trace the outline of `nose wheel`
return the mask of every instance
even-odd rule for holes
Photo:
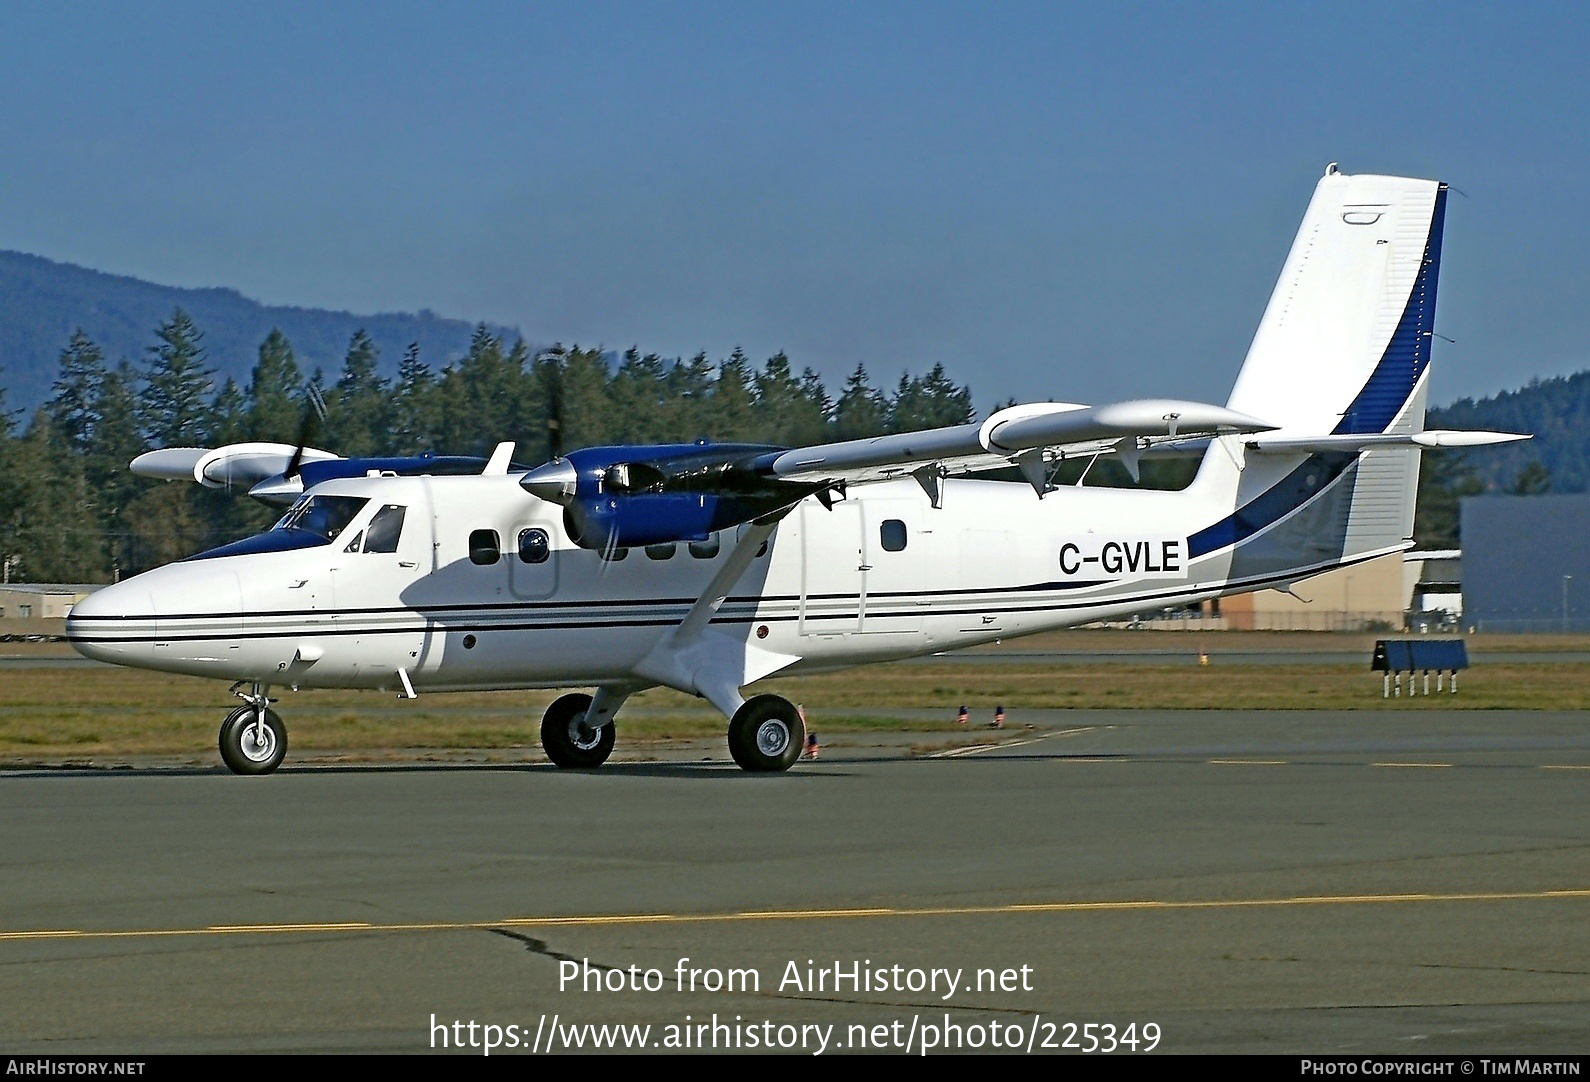
[[[616,737],[614,724],[610,720],[599,726],[592,726],[587,719],[593,703],[592,696],[582,693],[572,693],[560,697],[550,705],[544,715],[541,730],[542,747],[549,759],[556,765],[563,768],[590,769],[602,765],[612,753]]]
[[[233,773],[247,775],[267,774],[275,770],[284,759],[287,748],[287,736],[285,727],[278,715],[268,707],[264,709],[262,719],[254,706],[246,705],[233,710],[222,723],[218,740],[222,760]]]
[[[269,706],[268,688],[254,683],[247,691],[239,690],[244,686],[239,682],[230,690],[246,703],[228,714],[221,726],[218,738],[219,749],[223,762],[233,773],[248,775],[268,774],[276,769],[284,759],[287,748],[286,729],[280,718]]]

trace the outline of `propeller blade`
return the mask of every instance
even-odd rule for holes
[[[548,409],[547,431],[549,458],[555,459],[561,456],[563,447],[563,411],[562,370],[560,362],[556,357],[548,358],[546,369]]]
[[[327,414],[324,399],[317,387],[312,383],[305,383],[306,405],[294,451],[283,476],[290,480],[298,475],[306,448],[313,434],[317,416],[320,422],[324,422]]]

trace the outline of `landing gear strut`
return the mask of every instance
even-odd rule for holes
[[[777,695],[762,694],[748,700],[733,714],[728,731],[728,743],[731,754],[737,764],[748,772],[781,772],[789,769],[798,759],[805,741],[805,725],[797,708],[787,700]]]
[[[544,751],[554,764],[563,768],[591,769],[602,765],[611,754],[615,741],[615,729],[611,716],[617,705],[605,709],[602,703],[593,711],[593,697],[583,693],[572,693],[560,697],[549,706],[544,715],[541,730],[541,740]],[[592,725],[593,716],[609,718],[604,724]]]
[[[227,715],[220,728],[218,740],[220,754],[225,765],[235,774],[254,775],[267,774],[277,769],[285,757],[287,746],[287,735],[285,727],[278,715],[269,708],[268,688],[255,682],[247,692],[240,691],[241,683],[232,687],[233,694],[244,700],[246,705],[237,708]]]

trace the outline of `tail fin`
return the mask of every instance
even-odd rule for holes
[[[1418,430],[1423,428],[1423,405],[1433,329],[1446,192],[1439,182],[1382,176],[1347,176],[1332,167],[1320,181],[1227,405],[1282,426],[1282,434],[1295,436]]]
[[[1395,177],[1344,175],[1332,165],[1320,180],[1229,400],[1229,407],[1279,426],[1277,444],[1310,437],[1416,433],[1423,430],[1446,192],[1440,182]],[[1311,572],[1407,546],[1412,533],[1420,451],[1402,445],[1360,450],[1265,453],[1247,447],[1242,437],[1222,437],[1206,454],[1196,487],[1229,513],[1188,541],[1190,557],[1231,558],[1228,576],[1232,582],[1274,580],[1287,571]]]

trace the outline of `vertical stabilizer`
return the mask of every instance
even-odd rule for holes
[[[1340,173],[1333,165],[1319,182],[1228,402],[1230,408],[1280,426],[1278,439],[1423,431],[1446,193],[1445,185],[1431,180]],[[1230,513],[1190,541],[1191,555],[1222,559],[1229,552],[1232,580],[1296,569],[1320,569],[1406,546],[1411,537],[1420,452],[1408,447],[1308,454],[1255,453],[1240,437],[1222,437],[1205,457],[1196,487]]]
[[[1436,181],[1379,176],[1350,176],[1331,170],[1319,182],[1228,403],[1230,407],[1280,425],[1287,436],[1422,430],[1423,412],[1407,409],[1426,377],[1430,358],[1446,189]]]

